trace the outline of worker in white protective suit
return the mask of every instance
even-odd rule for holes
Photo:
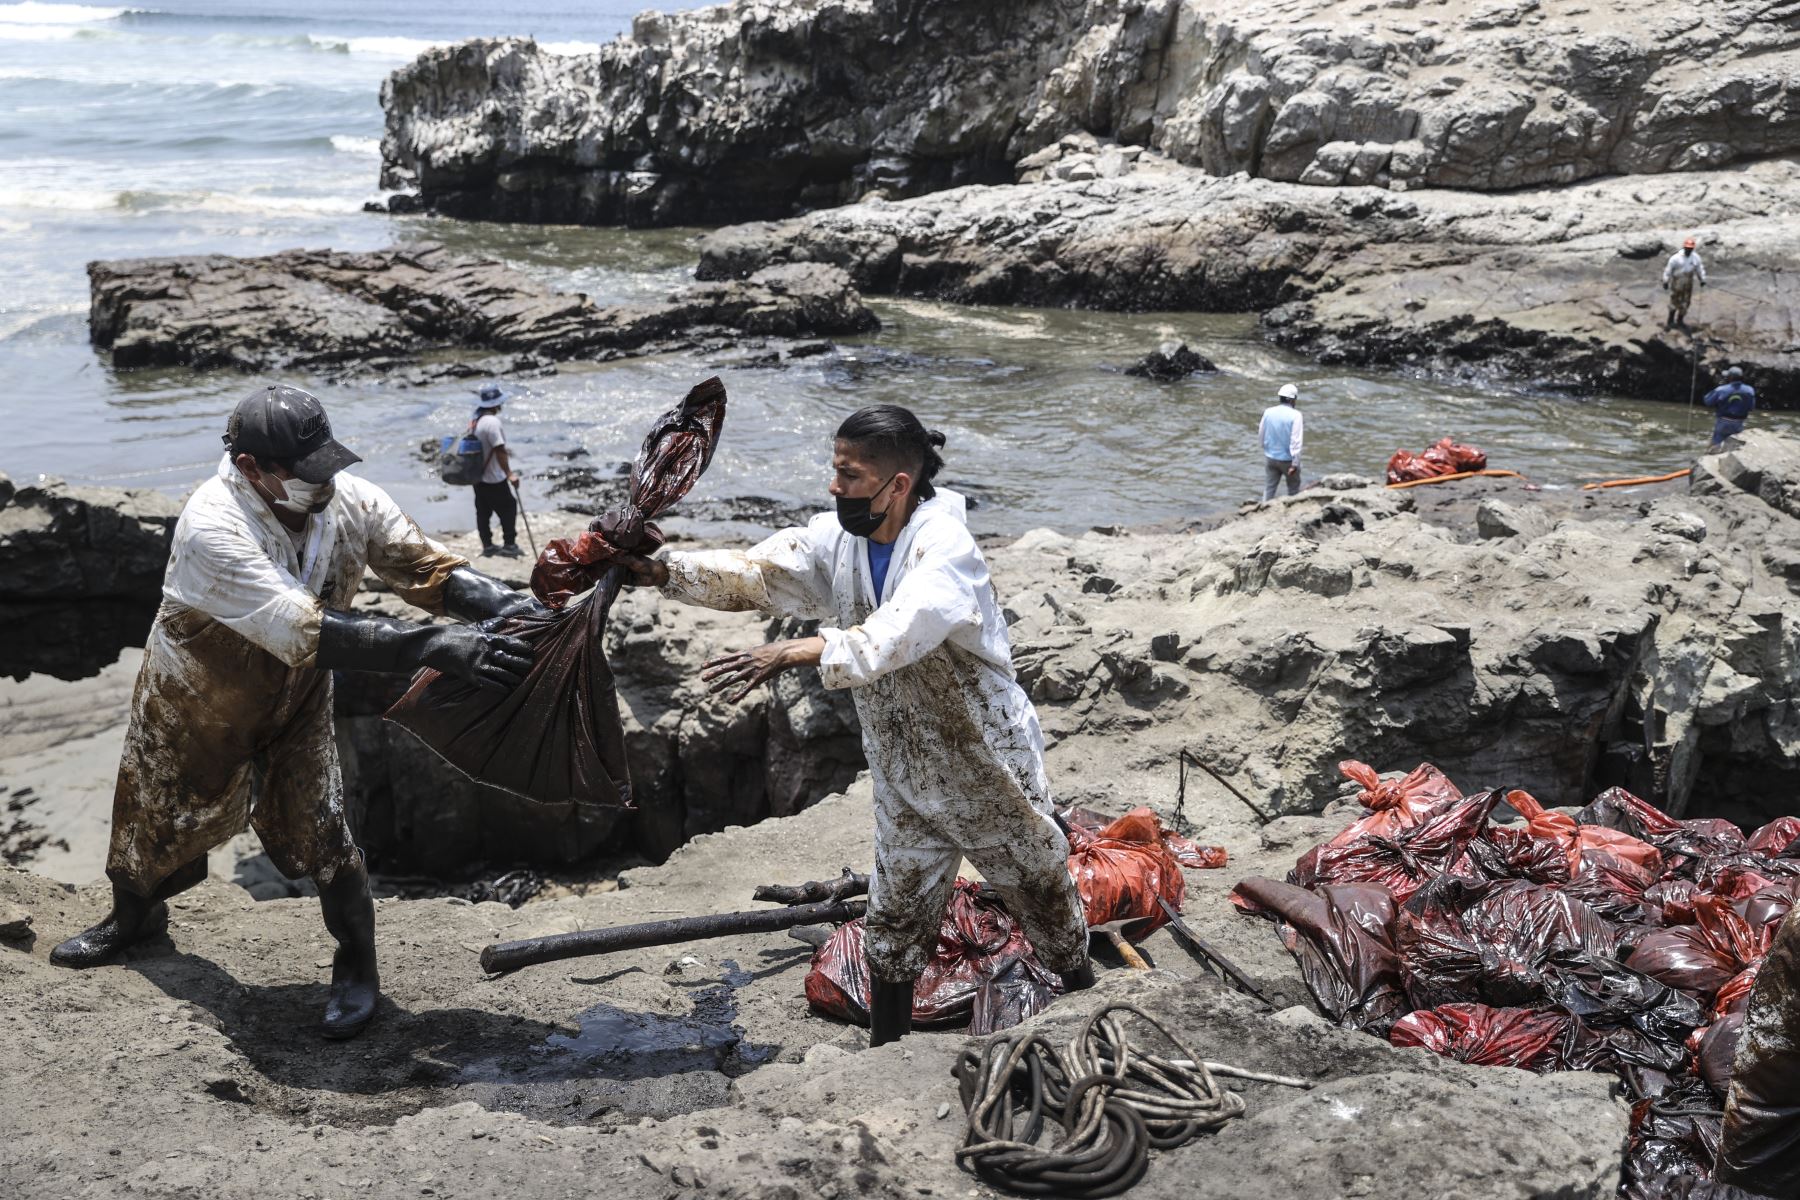
[[[515,687],[532,665],[528,644],[463,625],[429,626],[348,610],[367,568],[411,604],[462,620],[482,620],[534,604],[424,535],[383,490],[342,470],[360,459],[334,439],[320,401],[295,387],[261,387],[237,406],[227,426],[225,458],[186,504],[174,534],[159,610],[147,639],[116,783],[108,864],[114,905],[103,921],[56,946],[49,958],[60,967],[100,967],[167,926],[166,899],[205,878],[207,852],[250,826],[282,874],[315,880],[325,924],[338,943],[321,1033],[340,1040],[358,1033],[376,1013],[379,989],[369,877],[348,825],[332,725],[332,668],[408,672],[427,665],[484,687]]]
[[[865,936],[871,979],[871,1045],[891,1041],[910,1031],[914,983],[933,953],[958,866],[965,855],[1002,897],[1041,957],[1070,990],[1093,983],[1082,904],[1067,868],[1068,844],[1053,814],[1037,715],[1014,676],[1008,635],[983,556],[967,528],[962,497],[933,485],[944,440],[904,408],[885,404],[854,413],[836,432],[831,490],[837,510],[775,535],[749,551],[674,552],[629,563],[639,584],[657,584],[669,598],[729,611],[751,610],[831,622],[817,635],[714,658],[702,677],[734,702],[784,670],[815,666],[825,687],[852,689],[875,790],[876,845]]]

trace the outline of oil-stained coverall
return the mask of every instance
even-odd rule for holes
[[[1087,931],[1079,898],[1067,869],[1068,842],[1054,821],[1037,714],[1014,676],[1008,635],[985,562],[967,527],[963,497],[941,487],[915,510],[896,543],[882,596],[875,596],[865,540],[846,533],[832,512],[775,535],[748,551],[664,552],[670,598],[717,609],[834,621],[819,632],[826,645],[818,667],[824,687],[852,689],[875,789],[876,846],[865,938],[871,970],[882,979],[916,978],[930,959],[960,859],[965,856],[999,892],[1049,969],[1062,972],[1085,968]]]
[[[313,876],[323,884],[358,859],[346,819],[332,721],[332,673],[313,667],[324,609],[348,609],[367,566],[406,601],[439,614],[449,573],[468,562],[425,535],[382,489],[344,471],[334,476],[335,496],[298,536],[290,533],[227,456],[188,502],[176,527],[162,597],[133,694],[130,724],[116,784],[108,876],[143,897],[180,890],[203,876],[205,852],[252,825],[274,864],[288,877]]]

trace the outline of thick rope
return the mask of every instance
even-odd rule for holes
[[[1244,1113],[1244,1099],[1216,1083],[1212,1068],[1157,1020],[1130,1004],[1116,1003],[1091,1014],[1067,1047],[1059,1048],[1042,1032],[1019,1029],[991,1038],[980,1050],[964,1049],[954,1069],[968,1121],[967,1135],[956,1156],[985,1181],[1019,1194],[1095,1198],[1117,1195],[1134,1185],[1146,1172],[1150,1148],[1171,1149]],[[1144,1052],[1127,1040],[1124,1025],[1128,1015],[1150,1025],[1175,1052],[1167,1056]],[[1308,1087],[1304,1081],[1262,1075],[1218,1064],[1219,1073]],[[1037,1144],[1050,1124],[1061,1128],[1047,1149]]]

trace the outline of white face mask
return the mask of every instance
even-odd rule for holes
[[[266,496],[275,507],[297,515],[313,514],[323,511],[335,496],[335,481],[328,481],[323,484],[313,484],[300,479],[278,480],[268,477],[271,482],[280,486],[284,494],[279,498],[265,491]]]

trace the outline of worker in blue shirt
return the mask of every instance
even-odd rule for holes
[[[1711,391],[1704,397],[1703,403],[1717,414],[1708,452],[1717,451],[1725,439],[1741,432],[1756,404],[1756,393],[1752,387],[1743,382],[1743,370],[1734,365],[1725,372],[1725,383]]]

